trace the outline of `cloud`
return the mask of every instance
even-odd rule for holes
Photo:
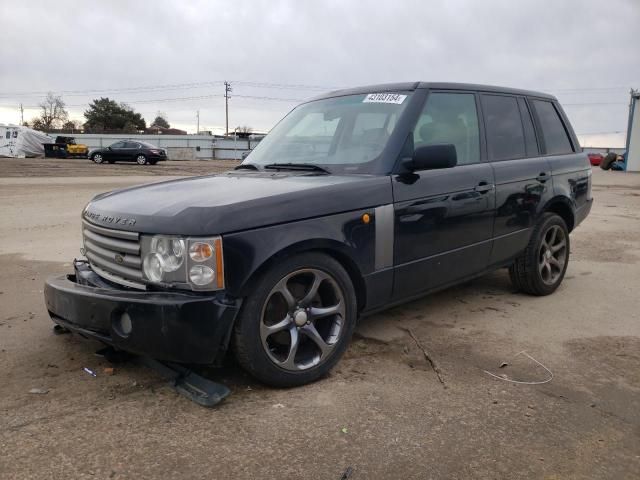
[[[200,109],[201,127],[224,127],[224,104],[222,80],[236,81],[230,108],[230,125],[250,125],[257,130],[268,129],[297,102],[246,98],[242,96],[296,99],[314,96],[319,90],[296,88],[271,88],[243,85],[239,81],[290,85],[347,86],[409,80],[432,80],[495,84],[547,91],[558,95],[578,133],[626,130],[628,87],[640,88],[640,67],[635,50],[640,43],[640,4],[635,0],[585,1],[450,1],[446,2],[402,1],[335,1],[309,2],[272,0],[247,2],[141,2],[3,2],[0,9],[3,26],[0,32],[4,66],[0,73],[0,122],[16,122],[17,104],[37,105],[38,96],[16,96],[20,92],[120,89],[158,85],[215,82],[204,86],[170,90],[109,92],[108,96],[119,101],[128,101],[150,121],[158,110],[166,112],[172,125],[195,131],[196,109]],[[83,105],[98,95],[68,95],[63,96],[68,105]],[[196,96],[211,98],[135,104],[139,101]],[[72,117],[82,118],[82,106],[70,108]]]

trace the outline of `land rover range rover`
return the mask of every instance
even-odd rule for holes
[[[166,361],[203,364],[217,362],[231,346],[241,365],[259,380],[277,386],[301,385],[321,377],[337,362],[346,349],[358,317],[507,266],[514,285],[525,294],[548,295],[561,284],[569,261],[570,233],[587,215],[592,205],[590,165],[558,101],[550,95],[529,91],[475,85],[421,82],[363,87],[329,93],[300,105],[287,115],[236,169],[226,173],[129,188],[96,196],[82,212],[83,260],[75,262],[75,273],[48,279],[45,288],[46,305],[55,323],[120,349]]]

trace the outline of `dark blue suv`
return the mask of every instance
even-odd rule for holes
[[[357,318],[504,267],[519,290],[534,295],[549,295],[561,284],[569,262],[570,234],[588,214],[592,205],[590,164],[556,98],[542,93],[477,85],[420,82],[362,87],[329,93],[302,104],[285,117],[234,171],[120,190],[95,197],[83,211],[84,260],[75,262],[75,273],[47,280],[45,302],[54,322],[119,349],[174,362],[209,363],[218,361],[231,345],[241,365],[263,382],[280,386],[300,385],[321,377],[338,361],[349,343]]]

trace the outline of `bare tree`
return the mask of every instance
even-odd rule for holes
[[[246,125],[242,126],[238,126],[236,130],[240,133],[246,136],[252,133],[252,128]]]
[[[38,117],[32,120],[32,124],[40,130],[48,130],[62,125],[68,118],[68,114],[65,108],[65,104],[60,96],[54,96],[53,93],[49,92],[45,100],[39,104],[41,111],[41,115]]]

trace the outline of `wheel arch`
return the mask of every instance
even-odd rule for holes
[[[575,225],[575,210],[570,200],[565,197],[560,196],[552,199],[548,202],[542,210],[542,213],[550,212],[559,215],[566,223],[568,231],[571,232]]]
[[[291,244],[279,250],[264,261],[248,275],[246,281],[240,286],[240,296],[246,296],[258,278],[284,257],[305,252],[319,252],[331,257],[339,263],[345,270],[349,276],[353,285],[356,296],[358,312],[362,311],[366,304],[366,287],[362,273],[354,260],[349,254],[346,247],[336,240],[324,239],[310,239]]]

